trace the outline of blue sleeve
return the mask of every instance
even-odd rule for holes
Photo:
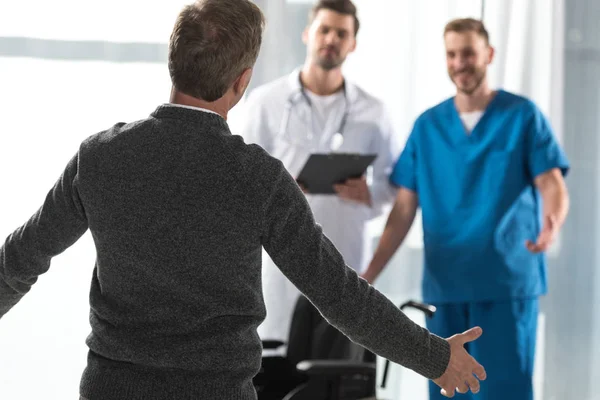
[[[390,177],[390,182],[397,187],[404,187],[417,193],[416,167],[417,159],[415,140],[418,129],[416,124],[406,143],[405,147],[401,153],[399,158],[395,164]]]
[[[566,176],[570,166],[566,155],[556,139],[549,122],[538,108],[534,106],[534,112],[529,124],[526,134],[527,168],[532,179],[554,168],[559,168],[562,172]]]

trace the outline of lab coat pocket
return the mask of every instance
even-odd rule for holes
[[[526,247],[526,241],[535,239],[539,231],[539,221],[537,204],[531,190],[527,189],[521,194],[502,218],[497,227],[494,236],[494,244],[496,249],[505,261],[509,268],[514,268],[523,265],[531,260],[532,255]]]

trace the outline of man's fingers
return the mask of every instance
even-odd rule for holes
[[[529,251],[533,253],[538,253],[546,251],[549,247],[549,242],[545,240],[541,239],[543,240],[538,240],[537,244],[530,241],[526,241],[526,246]]]
[[[357,200],[359,199],[358,192],[354,189],[350,187],[347,185],[336,185],[335,184],[334,189],[339,196],[344,199],[349,200]]]
[[[539,247],[537,243],[533,243],[532,241],[528,240],[525,242],[527,249],[531,252],[535,253],[539,252]]]
[[[466,383],[470,389],[472,393],[478,393],[480,389],[480,385],[478,380],[473,376],[471,376],[467,379]]]
[[[457,386],[456,391],[461,394],[464,394],[468,392],[469,390],[469,388],[467,384],[466,383],[462,383]]]
[[[348,192],[348,188],[346,185],[338,184],[336,185],[334,185],[334,189],[338,195],[342,197],[347,196]]]
[[[474,327],[459,335],[460,338],[463,344],[469,342],[471,342],[477,339],[481,336],[483,332],[481,328],[479,327]]]
[[[441,394],[446,397],[451,398],[453,398],[455,393],[455,389],[446,389],[442,388],[441,390]]]
[[[351,187],[356,187],[354,188],[362,187],[366,186],[366,180],[362,178],[357,178],[359,179],[349,179],[345,181],[345,184]]]
[[[368,188],[365,186],[353,186],[346,184],[338,184],[334,185],[334,189],[337,195],[344,200],[354,201],[355,202],[364,203],[370,206],[370,196]]]
[[[546,222],[544,226],[535,243],[529,240],[526,241],[526,246],[528,250],[534,253],[538,253],[547,251],[554,239],[555,230],[556,222],[556,217],[551,215],[551,216],[546,217]]]
[[[473,369],[473,372],[478,379],[481,380],[481,381],[486,379],[487,378],[487,374],[483,366],[478,363],[477,362],[477,366]]]

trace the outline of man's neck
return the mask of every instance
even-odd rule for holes
[[[487,82],[483,82],[472,94],[468,94],[458,91],[455,100],[456,109],[461,113],[467,112],[484,111],[497,92],[489,88]]]
[[[227,120],[228,110],[228,106],[224,103],[224,99],[222,98],[214,102],[208,102],[185,94],[177,91],[173,88],[171,91],[170,99],[170,103],[200,108],[212,111],[218,114],[226,120]]]
[[[341,70],[341,68],[337,68],[330,70],[325,70],[322,68],[307,61],[302,69],[300,77],[302,84],[305,88],[314,93],[321,96],[330,95],[335,93],[342,89],[344,80]]]

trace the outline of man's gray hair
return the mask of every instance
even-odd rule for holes
[[[259,54],[265,22],[264,14],[251,0],[199,0],[184,8],[179,15],[170,38],[168,67],[173,85],[177,91],[210,102],[220,99],[244,70],[253,67]]]

